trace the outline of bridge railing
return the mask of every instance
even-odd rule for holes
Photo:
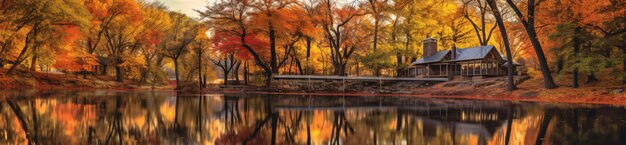
[[[292,80],[352,80],[373,81],[424,81],[437,82],[441,82],[448,81],[448,78],[425,78],[403,77],[362,77],[340,76],[330,76],[308,75],[275,75],[274,74],[273,79],[281,80],[282,79],[287,80],[291,79]]]

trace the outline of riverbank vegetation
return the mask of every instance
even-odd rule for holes
[[[82,76],[85,80],[113,77],[109,81],[125,84],[164,86],[175,84],[177,88],[204,88],[220,77],[224,85],[236,84],[265,85],[271,83],[271,76],[279,74],[359,76],[379,76],[396,77],[408,68],[414,60],[421,57],[422,39],[435,38],[439,49],[459,48],[493,44],[501,52],[506,52],[505,57],[509,64],[520,63],[534,80],[542,80],[540,84],[532,83],[548,89],[590,87],[622,87],[626,80],[626,68],[622,66],[626,61],[626,2],[606,0],[594,1],[570,0],[450,0],[446,1],[432,0],[417,1],[411,0],[242,0],[223,0],[206,4],[206,8],[196,10],[200,18],[169,10],[162,2],[127,0],[0,0],[0,47],[0,67],[4,69],[1,77],[13,79],[24,73],[57,73]],[[509,91],[517,89],[510,76],[504,88]]]

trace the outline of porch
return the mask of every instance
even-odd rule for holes
[[[497,76],[504,75],[505,73],[502,69],[501,65],[498,61],[490,60],[472,60],[474,61],[470,61],[456,62],[461,66],[460,75],[464,77],[483,76]]]

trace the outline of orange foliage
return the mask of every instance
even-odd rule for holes
[[[141,14],[142,14],[140,5],[134,0],[85,0],[84,5],[89,11],[92,16],[92,26],[95,30],[104,29],[100,27],[106,27],[107,24],[119,17],[128,17],[130,21],[134,23],[141,21]]]
[[[622,7],[626,4],[624,1],[600,0],[595,1],[573,0],[553,0],[543,2],[540,6],[543,10],[538,12],[537,16],[537,20],[548,25],[557,25],[561,23],[571,23],[583,27],[588,27],[603,31],[606,29],[605,23],[619,17],[623,17],[626,12],[626,8]]]
[[[237,57],[241,59],[250,59],[253,57],[245,49],[242,44],[239,36],[233,35],[227,32],[217,32],[212,39],[214,51],[215,51],[221,54],[236,54]],[[254,34],[247,34],[245,40],[246,44],[247,44],[258,52],[261,52],[261,54],[268,54],[263,52],[267,51],[268,43],[260,39]]]
[[[57,69],[69,72],[92,71],[97,64],[96,60],[97,60],[95,56],[82,51],[79,46],[77,46],[76,42],[81,36],[79,28],[74,26],[64,26],[64,30],[65,34],[63,38],[64,42],[56,52],[56,63],[52,66]]]

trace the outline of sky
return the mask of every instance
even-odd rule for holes
[[[212,4],[217,0],[152,0],[154,1],[158,1],[162,2],[167,6],[169,10],[174,11],[178,11],[187,14],[188,16],[195,17],[200,17],[198,13],[193,10],[195,9],[203,11],[207,9],[205,8],[208,4]]]

